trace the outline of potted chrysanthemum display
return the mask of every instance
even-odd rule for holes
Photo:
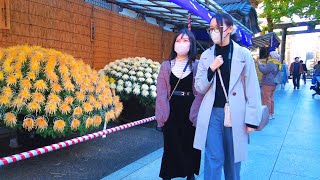
[[[112,62],[104,67],[100,72],[105,75],[105,80],[110,83],[110,87],[116,90],[117,94],[120,96],[121,100],[124,104],[124,110],[122,114],[122,117],[132,121],[146,116],[154,113],[155,100],[156,96],[156,82],[160,67],[160,63],[151,60],[143,57],[135,57],[133,58],[125,58]]]
[[[79,132],[82,134],[87,131],[99,127],[102,122],[117,118],[120,114],[122,110],[122,104],[119,98],[101,75],[96,71],[82,61],[74,59],[72,56],[52,49],[47,49],[37,46],[29,46],[28,45],[11,47],[6,49],[0,49],[0,120],[7,127],[22,129],[27,132],[35,132],[45,137],[49,136],[52,137],[69,135],[73,132]]]

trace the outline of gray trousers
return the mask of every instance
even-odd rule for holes
[[[224,119],[224,108],[213,108],[211,114],[210,121],[208,129],[206,144],[205,151],[204,176],[204,180],[221,180],[222,168],[224,169],[225,180],[240,180],[240,174],[241,162],[234,163],[233,140],[232,135],[232,128],[228,128],[224,127],[223,123]]]

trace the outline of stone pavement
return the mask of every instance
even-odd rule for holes
[[[305,180],[320,179],[320,96],[317,95],[313,100],[311,95],[314,91],[309,90],[310,82],[305,85],[301,85],[300,90],[294,90],[290,80],[290,84],[287,84],[285,89],[277,89],[275,95],[275,119],[270,121],[267,127],[262,132],[254,132],[251,136],[251,141],[249,147],[249,159],[242,163],[241,176],[242,180],[265,180],[269,179],[274,180]],[[105,180],[115,180],[119,179],[128,180],[159,180],[159,173],[163,149],[162,148],[138,160],[102,179]],[[196,180],[203,180],[203,161],[202,161],[200,174]],[[179,180],[184,178],[176,178]]]

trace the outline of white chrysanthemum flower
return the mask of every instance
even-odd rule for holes
[[[125,84],[126,87],[131,87],[132,85],[133,84],[129,81],[126,81]]]
[[[141,86],[142,90],[148,90],[149,88],[150,87],[146,84],[144,84]]]
[[[116,62],[110,62],[107,66],[106,64],[106,68],[108,65],[109,67],[114,65],[115,63]]]
[[[116,84],[115,83],[111,83],[110,86],[110,88],[115,89],[116,89]]]
[[[116,89],[118,92],[122,92],[124,88],[123,87],[122,85],[118,85]]]
[[[155,85],[151,85],[150,88],[152,91],[156,91],[156,86]]]
[[[129,72],[130,75],[135,75],[137,73],[133,70],[132,70],[130,71]]]
[[[105,73],[103,69],[102,69],[98,71],[98,73],[100,76],[104,76]]]
[[[145,73],[145,77],[147,78],[151,78],[153,76],[149,73]]]
[[[124,81],[120,79],[120,80],[117,81],[118,86],[119,85],[123,85],[124,83]]]
[[[138,70],[143,71],[145,71],[143,70],[146,68],[142,67],[142,65],[139,65]]]
[[[122,69],[123,68],[119,66],[115,69],[118,71],[121,71]]]
[[[134,94],[136,95],[140,95],[140,89],[138,88],[134,88],[133,91]]]
[[[131,87],[127,87],[124,89],[127,94],[130,94],[132,92],[132,88]]]
[[[120,72],[118,72],[114,75],[117,77],[121,77],[122,75],[122,73]]]
[[[152,78],[156,80],[158,76],[158,75],[159,74],[155,73],[152,75],[154,77]]]
[[[142,96],[147,97],[149,94],[150,93],[146,90],[143,90],[141,93]]]
[[[130,80],[135,81],[137,81],[137,77],[133,76],[130,76]]]
[[[151,97],[154,98],[158,95],[157,94],[156,91],[151,91]]]
[[[121,62],[120,61],[118,65],[122,67],[125,66],[125,63]]]
[[[109,73],[111,73],[113,75],[117,74],[117,71],[113,70]]]
[[[129,78],[130,77],[126,74],[122,76],[123,81],[124,80],[128,80]]]
[[[152,68],[149,67],[145,69],[146,72],[151,73],[152,73]]]
[[[126,68],[123,68],[122,71],[124,73],[128,73],[130,71]]]
[[[147,78],[146,81],[146,83],[151,84],[153,83],[153,80],[151,78]]]
[[[135,88],[139,88],[140,90],[140,85],[138,83],[134,83],[132,87]]]
[[[137,74],[138,77],[143,77],[144,75],[145,74],[141,71],[138,71]]]
[[[139,78],[137,79],[141,82],[144,82],[145,80],[145,78]]]
[[[150,59],[149,59],[145,62],[149,63],[153,63],[154,62]]]

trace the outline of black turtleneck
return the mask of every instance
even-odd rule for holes
[[[215,56],[222,55],[223,60],[224,62],[220,67],[220,69],[222,77],[227,93],[228,93],[229,88],[230,76],[231,66],[232,58],[233,46],[231,42],[228,45],[224,46],[215,45]],[[213,107],[221,107],[223,108],[225,106],[226,100],[220,81],[219,77],[220,76],[216,75],[216,86],[215,101]],[[215,72],[213,72],[209,67],[208,74],[208,80],[210,81],[212,79]]]

